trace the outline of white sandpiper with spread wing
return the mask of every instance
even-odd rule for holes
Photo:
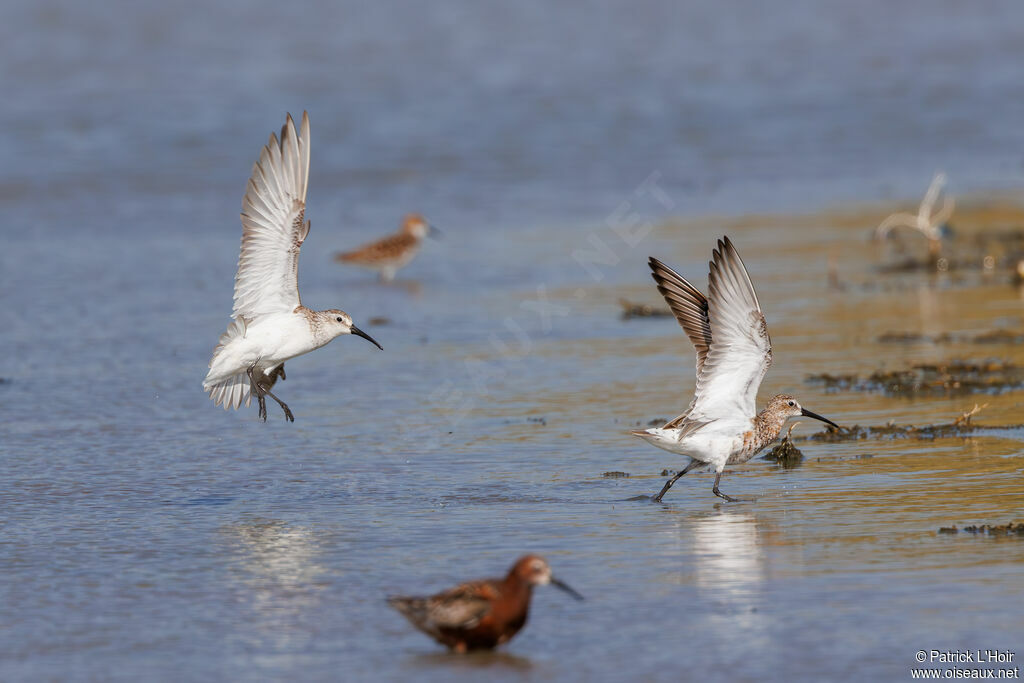
[[[947,224],[955,208],[955,199],[943,193],[947,181],[946,174],[937,172],[923,197],[917,215],[904,212],[891,214],[875,229],[875,239],[886,239],[895,227],[904,227],[916,230],[928,239],[930,257],[937,259],[941,251],[943,239],[949,229]],[[933,210],[941,194],[944,203],[938,211]]]
[[[304,219],[310,160],[310,131],[308,114],[304,112],[298,136],[292,118],[288,115],[279,141],[273,133],[253,169],[243,201],[241,250],[235,282],[233,320],[221,337],[213,353],[203,387],[215,403],[228,409],[250,404],[253,394],[258,399],[260,419],[266,420],[265,396],[270,396],[280,405],[289,421],[295,421],[288,407],[270,391],[277,379],[285,379],[284,362],[325,345],[341,334],[352,334],[363,337],[381,348],[377,342],[354,325],[350,316],[339,309],[314,311],[302,305],[298,291],[297,274],[300,248],[309,233],[310,222]]]
[[[720,492],[718,486],[725,465],[746,462],[777,437],[787,419],[800,414],[839,427],[829,420],[802,408],[791,395],[774,396],[763,411],[756,413],[756,393],[772,361],[772,350],[766,322],[744,265],[730,239],[719,240],[711,262],[707,297],[669,267],[651,256],[649,263],[658,288],[697,351],[695,394],[686,412],[659,428],[630,432],[664,450],[689,456],[691,460],[687,466],[666,483],[653,500],[658,501],[681,476],[700,465],[711,465],[716,471],[713,493],[728,501],[740,500]]]

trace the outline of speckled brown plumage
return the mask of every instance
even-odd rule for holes
[[[792,395],[781,394],[773,397],[765,408],[752,419],[752,430],[743,434],[743,444],[742,449],[728,459],[728,464],[736,464],[748,461],[763,449],[776,440],[786,421],[795,414],[800,414],[790,409],[789,402],[795,400]]]
[[[767,325],[747,270],[731,240],[724,236],[713,251],[709,268],[707,297],[659,259],[650,257],[649,264],[658,288],[693,344],[697,355],[694,397],[685,412],[658,428],[635,430],[631,433],[662,449],[689,457],[690,461],[683,470],[676,473],[651,500],[659,501],[680,476],[702,464],[711,465],[717,473],[712,492],[728,501],[738,500],[722,493],[718,486],[724,466],[746,461],[776,439],[788,417],[803,415],[835,425],[828,419],[804,409],[791,395],[775,395],[764,410],[756,412],[756,399],[759,386],[773,361],[772,347]]]
[[[365,264],[370,265],[379,265],[392,262],[411,249],[418,247],[420,240],[411,235],[404,233],[399,233],[362,246],[352,251],[339,253],[335,259],[341,262]]]
[[[353,250],[336,254],[335,258],[338,262],[360,266],[378,271],[384,280],[391,280],[399,268],[409,263],[419,250],[422,241],[432,230],[422,215],[413,213],[404,217],[401,228],[397,233],[367,244]]]

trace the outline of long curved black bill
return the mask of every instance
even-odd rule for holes
[[[383,350],[382,346],[374,339],[369,335],[358,328],[352,324],[351,329],[351,334],[361,337],[369,341],[375,345],[381,350]]]
[[[832,421],[822,416],[812,412],[805,409],[801,409],[801,415],[815,419],[826,423],[836,428],[836,429],[840,429],[840,426]]]
[[[567,593],[578,600],[584,600],[583,596],[565,583],[551,576],[550,583]]]

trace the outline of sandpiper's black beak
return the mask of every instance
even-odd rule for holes
[[[578,600],[584,600],[583,596],[572,588],[567,584],[553,577],[550,578],[550,583]]]
[[[427,236],[437,240],[441,239],[443,233],[436,227],[432,224],[427,224]]]
[[[382,346],[374,339],[369,335],[358,328],[353,324],[350,329],[351,329],[351,334],[361,337],[369,341],[375,345],[381,350],[383,350]]]
[[[815,419],[826,423],[836,428],[836,429],[840,429],[839,425],[826,418],[822,416],[812,412],[805,409],[801,409],[801,415]]]

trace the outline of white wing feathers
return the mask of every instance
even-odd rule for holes
[[[694,399],[687,413],[666,425],[679,428],[690,422],[705,423],[720,419],[752,418],[756,413],[756,397],[759,386],[772,361],[771,344],[765,320],[759,306],[753,286],[740,257],[729,239],[720,240],[710,263],[709,294],[706,300],[682,278],[654,259],[650,262],[660,289],[698,351],[698,373]],[[666,275],[661,269],[667,270],[674,278]],[[679,286],[679,280],[687,286]]]
[[[241,250],[235,282],[233,317],[249,320],[265,314],[293,311],[300,304],[297,275],[300,248],[309,231],[310,225],[305,219],[305,203],[307,191],[310,159],[310,132],[308,114],[304,112],[299,135],[289,113],[282,129],[280,143],[272,133],[251,173],[244,199],[241,217],[243,228]]]

